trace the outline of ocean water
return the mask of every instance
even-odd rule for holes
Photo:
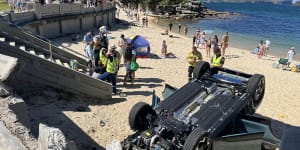
[[[261,2],[253,3],[233,3],[219,2],[217,3],[204,3],[210,9],[220,11],[226,11],[239,13],[241,15],[227,17],[226,19],[212,18],[208,18],[197,20],[188,20],[179,22],[173,21],[174,26],[172,27],[176,29],[176,24],[180,23],[183,25],[187,24],[189,28],[189,33],[191,37],[194,30],[199,28],[202,30],[211,30],[214,32],[208,35],[209,36],[218,35],[219,40],[225,32],[228,31],[230,36],[230,46],[245,49],[251,51],[256,47],[261,40],[265,41],[267,39],[271,41],[270,50],[271,55],[282,57],[285,57],[286,53],[293,45],[299,52],[295,57],[298,61],[300,58],[300,7],[294,6],[290,3],[283,3],[277,4]],[[165,26],[168,23],[164,22]]]

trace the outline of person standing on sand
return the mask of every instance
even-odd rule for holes
[[[259,47],[258,58],[261,59],[264,53],[265,47],[264,46],[264,42],[262,41],[261,40],[258,46]]]
[[[211,38],[209,37],[207,41],[206,39],[206,53],[208,58],[210,58],[211,42]]]
[[[169,28],[170,32],[172,31],[173,23],[171,21],[169,24]]]
[[[165,40],[163,40],[161,51],[161,56],[164,58],[166,58],[167,52],[167,45]]]
[[[287,58],[288,59],[287,66],[288,67],[289,67],[292,61],[295,54],[296,54],[296,50],[295,47],[291,47],[291,48],[287,53],[286,59]]]
[[[104,80],[109,79],[112,85],[112,89],[113,95],[117,94],[116,85],[116,74],[118,66],[118,62],[117,58],[114,54],[115,49],[116,51],[116,46],[113,45],[108,51],[106,54],[107,61],[106,62],[106,72],[104,73],[100,76],[100,79],[104,81]]]
[[[223,35],[222,39],[221,48],[221,52],[222,56],[225,56],[225,51],[228,46],[229,38],[228,32],[227,32]]]
[[[188,80],[191,81],[193,79],[192,74],[195,67],[197,63],[201,61],[202,60],[202,56],[201,52],[199,52],[195,46],[193,46],[192,51],[188,53],[187,60],[189,66],[188,67]]]
[[[201,41],[200,39],[201,43],[201,48],[203,48],[204,50],[205,46],[205,40],[206,42],[205,32],[202,32],[201,37]]]
[[[193,38],[193,47],[194,45],[197,49],[198,48],[201,40],[200,31],[200,29],[199,29],[197,30],[196,31],[196,32]]]
[[[265,43],[265,51],[264,55],[267,56],[269,52],[269,49],[271,42],[270,40],[266,40]]]
[[[181,30],[181,24],[178,24],[178,31],[180,34]]]
[[[124,34],[121,34],[120,38],[118,42],[118,46],[120,47],[120,51],[119,52],[122,59],[123,57],[123,63],[125,66],[125,53],[127,45],[127,40],[125,38]]]
[[[218,35],[214,35],[213,39],[211,43],[212,50],[214,51],[214,49],[219,48],[218,44],[219,40],[217,36]]]
[[[221,54],[221,52],[219,48],[215,48],[214,51],[214,55],[211,59],[211,74],[216,74],[220,68],[222,68],[224,64],[225,60],[225,59]]]
[[[188,31],[188,27],[189,26],[185,25],[184,30],[184,35],[187,36]]]
[[[128,79],[128,78],[132,78],[132,72],[130,68],[130,63],[132,60],[133,56],[132,51],[132,47],[131,42],[128,41],[127,43],[128,43],[125,53],[125,63],[126,73],[124,77],[123,84],[124,85],[126,85],[126,83]]]

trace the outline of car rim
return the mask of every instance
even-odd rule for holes
[[[204,138],[200,141],[199,142],[196,147],[195,150],[204,150],[205,144],[206,142],[207,144],[207,138]]]
[[[254,99],[255,97],[254,101],[255,99],[255,106],[257,102],[258,102],[264,91],[264,81],[265,80],[261,79],[258,84],[256,88],[255,94]]]

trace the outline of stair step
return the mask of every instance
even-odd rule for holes
[[[62,60],[56,59],[55,59],[55,62],[61,65],[62,65],[64,64],[60,61]]]
[[[69,63],[64,62],[63,65],[66,67],[71,68],[69,64]]]
[[[0,40],[1,42],[5,42],[5,38],[4,37],[0,37]]]
[[[30,53],[34,55],[36,55],[36,52],[32,49],[30,49],[29,52]]]
[[[78,69],[78,71],[84,73],[83,69]]]
[[[20,46],[19,48],[24,51],[26,50],[26,47],[24,46]]]
[[[46,59],[45,55],[41,53],[38,55],[38,56],[44,59]]]
[[[14,46],[16,46],[16,43],[14,42],[9,42],[9,45]]]

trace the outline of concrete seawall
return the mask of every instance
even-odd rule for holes
[[[49,5],[31,4],[33,9],[32,11],[20,13],[12,13],[7,16],[7,20],[11,21],[12,23],[16,24],[33,33],[47,38],[54,38],[59,36],[63,36],[68,34],[72,34],[90,30],[102,25],[111,26],[115,21],[115,12],[116,8],[114,3],[103,3],[96,7],[88,7],[88,8],[81,4],[55,4]]]

